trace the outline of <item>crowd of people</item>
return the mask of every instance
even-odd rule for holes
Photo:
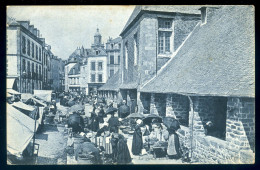
[[[93,95],[94,96],[79,96],[75,99],[72,97],[66,97],[72,99],[78,104],[88,104],[92,106],[90,111],[90,117],[82,117],[76,111],[69,115],[68,123],[72,129],[74,133],[78,133],[85,132],[86,134],[91,132],[92,136],[88,136],[92,139],[94,135],[96,145],[105,156],[111,158],[113,163],[124,164],[131,163],[132,158],[127,144],[127,137],[119,130],[121,125],[128,121],[128,126],[130,126],[133,131],[132,145],[131,150],[132,154],[140,156],[144,149],[144,142],[148,143],[148,145],[152,144],[151,139],[159,138],[159,141],[167,141],[167,155],[169,159],[178,159],[182,157],[182,152],[180,144],[178,135],[176,132],[177,129],[171,128],[166,127],[162,122],[158,122],[157,118],[151,119],[150,123],[143,122],[141,117],[129,118],[130,113],[130,109],[125,100],[124,100],[119,104],[115,105],[113,101],[108,101],[103,98],[98,97]],[[73,125],[73,121],[76,122]],[[143,128],[145,130],[143,133]],[[147,147],[150,149],[150,146]]]

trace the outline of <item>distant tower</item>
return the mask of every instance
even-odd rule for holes
[[[94,44],[92,44],[91,48],[101,48],[99,47],[104,48],[104,44],[102,44],[102,37],[99,31],[99,28],[97,28],[97,31],[94,36]]]
[[[94,44],[98,46],[102,45],[101,44],[101,41],[102,37],[100,33],[99,34],[99,30],[97,27],[97,31],[94,36]]]

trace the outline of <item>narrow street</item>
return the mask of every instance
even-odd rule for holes
[[[67,143],[67,138],[64,132],[65,127],[61,125],[55,125],[44,125],[43,131],[41,133],[37,134],[36,133],[36,138],[35,142],[40,145],[37,161],[37,164],[66,164],[66,154],[65,150]],[[65,111],[66,109],[58,104],[58,110]]]

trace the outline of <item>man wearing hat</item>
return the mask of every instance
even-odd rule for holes
[[[108,121],[110,132],[113,132],[118,133],[118,126],[120,125],[118,117],[116,117],[115,118],[114,113],[115,112],[111,113],[111,117]]]
[[[130,113],[130,107],[126,105],[126,100],[123,100],[123,106],[122,104],[119,108],[118,115],[118,117],[123,118],[127,117]]]

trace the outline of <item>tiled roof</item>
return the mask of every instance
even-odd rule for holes
[[[106,84],[105,84],[97,90],[104,91],[108,90],[111,91],[118,91],[119,89],[120,82],[119,80],[120,76],[119,78],[120,75],[118,70],[112,77],[107,80]]]
[[[255,83],[255,51],[254,10],[252,6],[224,6],[217,10],[209,22],[204,25],[198,25],[177,54],[161,72],[140,90],[144,92],[165,93],[177,93],[202,95],[254,97]]]
[[[128,20],[120,35],[122,35],[125,31],[130,25],[137,17],[142,11],[147,12],[152,12],[150,11],[157,12],[179,13],[196,14],[200,15],[200,11],[198,9],[202,6],[198,6],[194,5],[192,6],[178,5],[149,5],[145,6],[136,6]]]
[[[107,55],[106,52],[107,51],[103,48],[98,48],[96,47],[93,49],[94,48],[88,49],[85,50],[88,52],[88,56],[96,56],[96,50],[99,50],[99,55]]]

